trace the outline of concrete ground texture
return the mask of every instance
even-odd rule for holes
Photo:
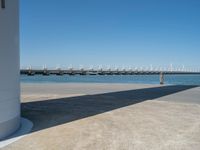
[[[55,84],[47,83],[49,84],[22,84],[22,116],[32,121],[34,125],[31,133],[19,140],[3,148],[3,150],[200,150],[200,87],[194,86],[168,85],[164,86],[154,85],[130,84],[102,84],[77,83]]]

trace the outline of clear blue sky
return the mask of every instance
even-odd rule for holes
[[[72,65],[77,66],[81,65],[85,66],[96,65],[125,66],[148,66],[151,64],[157,66],[168,65],[172,63],[176,65],[194,66],[200,66],[200,0],[21,0],[20,28],[21,40],[21,66],[41,66],[45,64],[52,67],[57,65],[66,66]]]

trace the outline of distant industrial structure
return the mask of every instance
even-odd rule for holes
[[[185,70],[184,68],[180,69],[174,69],[170,67],[168,70],[161,69],[153,69],[153,67],[150,67],[150,69],[141,69],[143,68],[137,69],[138,68],[132,69],[110,69],[112,68],[106,69],[101,68],[97,69],[92,69],[94,68],[86,69],[83,68],[79,69],[75,69],[71,67],[72,68],[66,69],[57,68],[55,69],[47,69],[46,65],[43,69],[35,69],[31,67],[30,67],[26,69],[21,69],[20,73],[23,75],[33,76],[36,75],[41,75],[45,76],[54,75],[60,75],[58,76],[68,75],[72,76],[77,75],[82,75],[80,76],[89,75],[102,75],[100,76],[107,75],[160,75],[160,84],[163,85],[164,83],[164,75],[196,75],[200,75],[200,71],[196,69],[194,70]]]
[[[200,70],[192,70],[174,69],[153,69],[154,68],[146,69],[141,69],[143,68],[137,69],[139,68],[131,69],[110,69],[112,68],[105,69],[101,68],[97,69],[90,68],[92,69],[83,69],[85,68],[77,69],[73,68],[65,69],[57,68],[53,69],[49,69],[45,67],[41,69],[39,68],[35,69],[37,68],[28,67],[30,68],[22,69],[20,71],[22,75],[27,75],[31,76],[36,75],[42,75],[46,76],[51,75],[156,75],[156,74],[158,75],[162,73],[163,74],[172,74],[170,75],[179,74],[200,74]]]

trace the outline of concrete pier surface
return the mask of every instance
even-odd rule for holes
[[[123,84],[98,84],[68,83],[66,84],[22,84],[22,116],[31,120],[34,124],[32,132],[28,135],[18,141],[2,149],[7,150],[37,150],[125,150],[200,150],[200,87],[195,86],[167,85],[163,86],[157,85]]]

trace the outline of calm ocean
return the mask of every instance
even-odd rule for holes
[[[21,82],[24,83],[134,83],[153,84],[159,84],[159,75],[113,75],[115,76],[109,75],[105,76],[95,75],[96,76],[89,75],[83,76],[79,75],[71,76],[67,75],[59,76],[54,75],[46,76],[39,75],[31,76],[21,75]],[[200,75],[165,75],[165,83],[168,84],[187,85],[200,85]]]

